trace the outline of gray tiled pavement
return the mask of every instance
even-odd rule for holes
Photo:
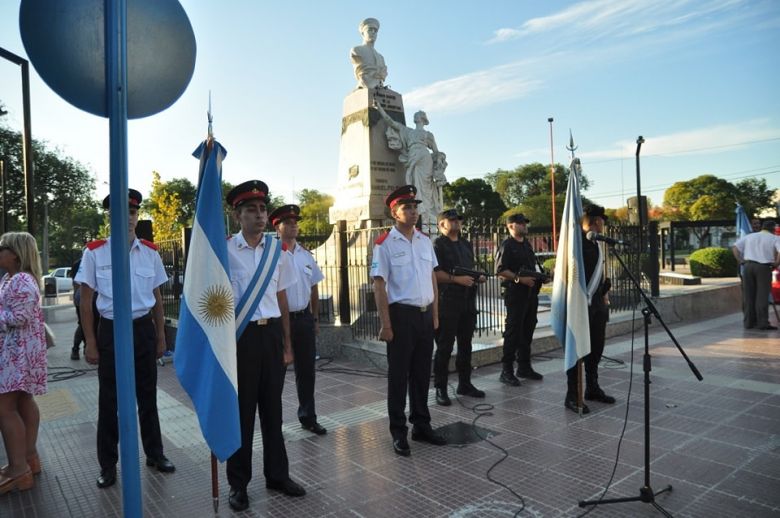
[[[592,413],[583,419],[563,409],[564,378],[559,354],[536,359],[537,369],[545,374],[544,382],[525,382],[520,389],[499,384],[497,365],[475,370],[475,384],[487,391],[486,402],[495,406],[477,425],[495,432],[491,441],[508,451],[507,459],[495,466],[504,454],[486,442],[462,446],[435,447],[412,442],[412,457],[400,458],[392,452],[385,414],[385,379],[326,370],[336,368],[371,369],[362,365],[334,362],[318,373],[317,402],[321,421],[330,431],[324,438],[311,435],[297,426],[294,386],[290,372],[284,394],[285,433],[292,476],[306,486],[309,494],[298,500],[267,492],[262,481],[262,446],[258,430],[255,442],[255,478],[249,486],[250,510],[238,516],[459,517],[512,517],[521,502],[504,488],[488,480],[486,473],[524,498],[525,509],[519,516],[577,516],[577,500],[599,497],[611,474],[621,431],[626,427],[614,480],[607,497],[636,495],[643,482],[641,328],[636,331],[633,379],[629,375],[631,336],[610,339],[605,354],[624,363],[605,362],[601,370],[601,385],[619,400],[613,407],[592,403]],[[697,517],[780,516],[780,332],[742,331],[740,315],[734,314],[706,321],[672,326],[676,335],[706,379],[698,383],[672,345],[655,325],[651,339],[653,366],[651,394],[651,484],[657,490],[670,483],[675,489],[657,500],[674,516]],[[43,469],[33,490],[0,496],[0,517],[121,517],[121,484],[103,491],[96,488],[95,434],[97,378],[84,361],[69,361],[69,344],[75,321],[54,324],[58,346],[50,351],[52,373],[62,372],[58,367],[75,368],[81,376],[50,382],[48,395],[38,399],[42,412],[39,446]],[[191,406],[170,364],[159,368],[159,406],[166,453],[177,466],[176,474],[161,474],[140,466],[145,517],[214,516],[211,506],[209,452],[201,438]],[[446,408],[435,406],[431,392],[433,426],[474,420],[473,399]],[[661,516],[651,505],[634,503],[597,507],[589,516]],[[217,516],[234,516],[228,506],[224,466],[220,466],[221,504]],[[627,421],[626,398],[632,379],[633,383]]]

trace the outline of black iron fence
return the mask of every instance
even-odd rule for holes
[[[334,225],[330,236],[301,236],[300,243],[312,252],[325,277],[318,287],[320,299],[320,321],[350,326],[355,338],[375,338],[379,331],[379,320],[374,301],[372,280],[369,275],[374,242],[388,227],[348,229],[345,221]],[[653,254],[639,250],[652,250],[647,237],[640,241],[640,229],[636,226],[612,226],[607,230],[610,237],[631,242],[633,246],[622,249],[624,260],[646,290],[651,291],[654,275],[657,283],[657,251],[655,255],[656,269],[652,268]],[[482,220],[470,222],[464,226],[463,235],[471,242],[475,252],[476,268],[490,274],[494,273],[494,256],[499,245],[509,234],[503,221]],[[180,298],[183,285],[185,261],[182,240],[157,242],[169,280],[161,288],[167,318],[178,318]],[[490,276],[487,282],[478,291],[477,307],[479,312],[477,335],[494,335],[503,331],[505,311],[498,279]],[[612,279],[611,312],[632,308],[638,301],[638,295],[613,255],[613,250],[607,247],[609,251],[605,262],[606,274]],[[528,239],[541,261],[555,256],[551,228],[531,228]],[[540,297],[542,306],[549,304],[550,283]]]

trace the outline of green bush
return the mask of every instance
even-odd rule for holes
[[[543,268],[549,273],[552,274],[553,271],[554,273],[555,267],[556,259],[555,257],[551,257],[546,260],[542,263]]]
[[[711,247],[694,251],[688,258],[691,274],[702,277],[732,277],[737,276],[738,268],[737,262],[730,249]]]

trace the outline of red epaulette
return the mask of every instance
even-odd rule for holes
[[[283,251],[287,251],[288,249],[287,245],[283,242],[281,243],[282,245],[282,249]]]
[[[94,240],[86,244],[86,247],[90,250],[94,250],[104,245],[107,241],[104,239],[100,239],[98,240]]]
[[[143,239],[138,240],[143,244],[152,249],[156,251],[159,249],[158,245],[150,241]]]
[[[233,236],[232,234],[227,236],[226,235],[226,240],[230,241],[228,240],[232,239]]]
[[[387,238],[388,237],[390,232],[388,231],[386,231],[386,232],[382,234],[375,240],[375,244],[377,245],[381,245]]]

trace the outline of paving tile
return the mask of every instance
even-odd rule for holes
[[[163,474],[146,468],[140,455],[144,515],[152,518],[216,516],[265,517],[485,517],[512,516],[525,504],[521,516],[568,517],[581,515],[580,500],[599,498],[616,466],[606,498],[636,496],[644,482],[644,419],[640,332],[637,336],[633,378],[629,380],[630,340],[627,336],[609,340],[608,355],[625,363],[602,362],[599,383],[619,400],[616,405],[591,404],[592,414],[582,417],[563,409],[565,380],[558,351],[534,362],[546,374],[543,382],[525,382],[517,389],[499,383],[500,365],[485,366],[473,371],[473,383],[487,392],[485,400],[455,399],[451,407],[436,406],[432,389],[429,398],[433,427],[474,420],[479,409],[490,414],[477,418],[478,425],[495,433],[488,441],[457,447],[411,442],[412,456],[403,459],[392,451],[386,411],[386,379],[374,376],[372,365],[343,361],[318,361],[316,395],[318,418],[329,431],[324,437],[301,430],[297,420],[297,402],[292,371],[288,371],[283,393],[284,433],[292,477],[307,488],[306,498],[292,499],[265,489],[262,474],[262,439],[258,422],[254,439],[254,478],[248,487],[252,507],[244,513],[230,512],[223,464],[219,466],[220,510],[213,515],[209,451],[201,436],[191,402],[178,383],[170,363],[159,368],[158,401],[166,455],[178,466],[175,474]],[[780,352],[768,335],[742,332],[738,314],[703,322],[678,324],[672,327],[706,378],[704,382],[696,381],[665,335],[655,330],[650,336],[653,357],[650,452],[651,482],[655,490],[672,483],[674,490],[658,497],[658,503],[675,516],[692,517],[780,516],[780,460]],[[50,395],[40,400],[42,419],[38,446],[44,469],[32,490],[0,496],[0,517],[122,517],[122,481],[103,491],[94,486],[98,470],[95,455],[95,425],[97,410],[97,381],[94,369],[68,359],[69,345],[49,351],[50,366],[63,368],[63,380],[50,383]],[[589,515],[601,517],[654,517],[660,515],[652,505],[636,503],[600,505]],[[57,324],[56,333],[67,343],[73,324]],[[632,391],[626,420],[629,385]],[[625,427],[617,464],[618,444]],[[0,464],[7,462],[0,451]]]

